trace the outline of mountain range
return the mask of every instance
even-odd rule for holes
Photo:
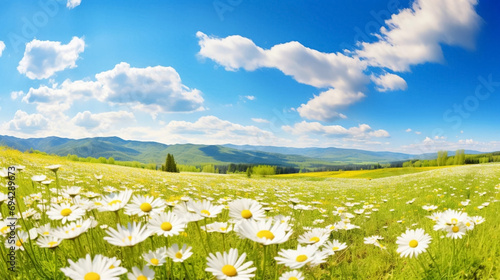
[[[308,167],[316,167],[351,164],[387,163],[412,159],[429,159],[436,158],[436,153],[418,155],[390,152],[378,152],[354,149],[330,148],[299,148],[264,146],[240,145],[219,145],[181,144],[168,145],[156,142],[149,142],[125,140],[118,137],[98,137],[79,139],[72,139],[56,137],[34,138],[24,139],[11,136],[0,136],[0,146],[7,146],[22,151],[33,149],[52,154],[63,156],[71,154],[81,157],[107,158],[111,157],[119,161],[138,161],[144,163],[164,163],[167,153],[173,154],[177,163],[191,165],[240,163],[253,164],[265,164],[281,166]],[[482,152],[474,151],[466,151],[467,154],[477,154]],[[450,151],[450,156],[455,153]]]

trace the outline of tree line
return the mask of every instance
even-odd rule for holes
[[[466,155],[464,150],[457,150],[454,156],[448,156],[448,151],[438,151],[436,159],[426,160],[413,160],[398,162],[391,163],[391,167],[419,167],[442,166],[460,165],[471,164],[476,164],[492,162],[500,162],[500,152],[489,153],[473,155]]]

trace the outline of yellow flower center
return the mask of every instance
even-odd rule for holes
[[[43,235],[47,235],[51,234],[47,231],[43,232]]]
[[[316,242],[320,241],[320,238],[318,237],[312,237],[312,239],[311,237],[309,241],[312,242],[316,243]]]
[[[132,236],[128,236],[129,241],[131,241],[132,240]]]
[[[162,227],[160,228],[164,231],[170,231],[172,228],[172,224],[168,222],[163,222],[160,227]]]
[[[332,250],[335,251],[339,249],[339,247],[333,247]]]
[[[68,208],[64,208],[66,209],[61,210],[60,214],[63,216],[69,216],[72,212],[72,210]]]
[[[452,229],[453,232],[456,233],[460,231],[458,230],[460,230],[458,226],[453,226]]]
[[[111,269],[116,268],[114,267],[116,266],[112,265],[108,268]]]
[[[140,206],[140,209],[144,212],[149,212],[153,209],[152,208],[151,204],[150,204],[146,202],[144,204],[143,202]]]
[[[180,251],[176,253],[175,256],[176,258],[180,259],[184,256],[183,255]]]
[[[296,257],[296,261],[299,262],[303,262],[307,260],[309,258],[305,255],[300,255]]]
[[[241,216],[246,219],[250,219],[253,215],[251,211],[249,210],[244,210],[241,212]]]
[[[287,279],[290,280],[297,280],[299,279],[293,276]]]
[[[19,247],[22,245],[23,241],[24,240],[20,239],[16,241],[16,246]]]
[[[409,246],[412,248],[416,248],[418,245],[418,241],[414,240],[412,240],[409,242]]]
[[[221,227],[220,230],[221,231],[225,232],[227,229],[226,227]]]
[[[147,277],[143,275],[141,275],[137,277],[137,280],[147,280]]]
[[[205,216],[210,216],[211,215],[209,211],[207,210],[203,210],[202,209],[201,214],[207,215]]]
[[[152,257],[151,262],[153,265],[158,265],[159,264],[159,260],[155,258],[153,258]]]
[[[262,230],[258,232],[257,235],[258,238],[263,238],[263,237],[269,240],[273,240],[275,236],[274,235],[271,231],[267,230]]]
[[[4,234],[7,230],[9,228],[6,226],[2,228],[1,227],[0,232]]]
[[[237,271],[235,267],[231,265],[224,265],[222,268],[222,273],[226,275],[227,276],[231,276],[229,277],[235,276],[237,275]]]
[[[101,279],[100,275],[94,272],[90,272],[86,274],[85,273],[84,280],[99,280]]]
[[[458,222],[459,221],[455,218],[452,218],[451,221],[452,224],[457,224]]]
[[[49,242],[48,245],[49,247],[53,247],[58,244],[57,242],[53,241]]]
[[[108,205],[111,206],[115,204],[123,202],[120,200],[114,200],[110,202],[109,201]]]
[[[335,228],[335,226],[331,226],[330,229],[330,230],[334,230]]]
[[[467,222],[466,225],[468,227],[472,226],[471,225],[470,222]]]

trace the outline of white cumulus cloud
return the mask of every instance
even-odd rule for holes
[[[394,74],[388,73],[386,73],[386,74],[378,76],[373,75],[372,74],[371,79],[375,84],[377,87],[376,86],[376,90],[382,92],[398,90],[406,90],[407,88],[407,84],[405,80],[399,76]]]
[[[67,0],[67,4],[66,5],[68,9],[72,9],[80,5],[81,4],[81,0]]]
[[[113,69],[96,75],[97,82],[101,84],[103,88],[102,94],[95,97],[99,100],[117,104],[127,104],[144,111],[156,113],[165,112],[187,112],[204,110],[202,105],[204,101],[200,91],[196,89],[191,89],[181,83],[181,78],[174,68],[170,67],[159,66],[142,68],[132,68],[128,63],[122,62]]]
[[[478,0],[415,0],[410,8],[404,9],[385,21],[387,27],[380,28],[380,34],[376,34],[379,40],[373,43],[362,43],[361,49],[356,52],[360,57],[366,59],[372,66],[385,67],[395,71],[408,71],[411,65],[421,64],[428,62],[441,62],[444,56],[440,44],[463,47],[469,49],[474,48],[475,36],[481,23],[481,19],[475,10]]]
[[[361,92],[355,92],[345,91],[338,89],[330,89],[323,92],[318,96],[315,96],[305,104],[302,104],[297,110],[302,117],[313,120],[328,121],[347,118],[346,116],[338,112],[338,110],[356,102],[357,102],[366,96]]]
[[[1,58],[3,51],[5,50],[5,46],[6,47],[4,42],[2,41],[0,41],[0,56]]]
[[[170,121],[165,127],[165,131],[166,135],[177,135],[177,141],[185,143],[219,144],[229,143],[240,144],[250,144],[257,145],[268,144],[277,142],[273,133],[259,128],[253,125],[247,126],[230,122],[226,120],[222,120],[214,116],[202,116],[194,122],[182,121]]]
[[[11,130],[29,132],[34,132],[40,130],[45,129],[49,121],[49,120],[40,114],[29,114],[26,112],[21,110],[17,110],[15,114],[13,119],[4,124],[4,128]]]
[[[73,117],[72,121],[75,125],[89,129],[100,130],[108,130],[121,125],[129,125],[135,121],[135,117],[133,113],[125,111],[116,111],[93,114],[90,111],[78,112],[75,117]]]
[[[282,44],[275,45],[271,49],[265,50],[257,46],[249,39],[237,35],[220,38],[208,36],[201,32],[197,32],[197,36],[199,40],[200,49],[199,56],[211,59],[223,66],[228,70],[234,71],[240,68],[250,71],[263,67],[272,68],[277,68],[285,74],[292,77],[298,82],[320,88],[325,88],[332,87],[353,90],[361,90],[369,80],[363,72],[366,67],[366,63],[355,57],[350,57],[340,53],[325,53],[312,49],[306,47],[299,43],[294,41]]]
[[[27,44],[24,55],[17,68],[20,74],[24,74],[31,79],[45,79],[51,77],[57,72],[62,71],[68,68],[73,68],[77,67],[76,62],[79,57],[79,54],[83,52],[86,44],[82,38],[74,37],[69,43],[65,45],[55,41],[42,41],[35,39]]]
[[[318,122],[311,122],[301,121],[303,122],[296,123],[292,126],[282,126],[282,129],[287,132],[291,133],[295,135],[303,135],[316,134],[328,137],[335,137],[363,139],[378,138],[386,138],[391,136],[387,131],[381,129],[377,130],[372,129],[369,125],[365,124],[361,124],[356,127],[346,128],[342,126],[338,125],[323,125]]]
[[[199,56],[211,59],[229,71],[234,71],[242,68],[248,71],[252,71],[259,68],[277,68],[286,75],[293,77],[297,82],[328,90],[315,97],[306,104],[302,104],[298,111],[301,116],[305,118],[326,121],[330,121],[344,116],[336,111],[339,106],[345,106],[360,100],[364,95],[362,91],[370,79],[364,72],[368,64],[358,58],[347,56],[341,53],[325,53],[306,47],[295,41],[276,45],[269,49],[263,49],[257,46],[249,39],[237,35],[220,38],[208,36],[201,32],[197,32],[200,48]]]
[[[204,100],[199,90],[189,88],[182,83],[179,74],[171,67],[160,66],[141,68],[132,68],[129,64],[122,62],[111,70],[96,74],[96,81],[89,81],[79,80],[75,81],[67,80],[60,85],[54,83],[51,87],[43,85],[38,88],[31,88],[23,98],[23,102],[37,104],[37,110],[48,114],[54,111],[67,111],[77,99],[83,101],[94,99],[112,104],[124,105],[153,114],[164,112],[188,112],[204,110],[203,105]]]

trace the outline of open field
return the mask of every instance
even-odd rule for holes
[[[299,173],[276,175],[275,178],[339,178],[357,178],[372,179],[403,175],[416,173],[438,169],[443,168],[450,168],[450,166],[444,166],[442,167],[418,167],[396,168],[388,168],[369,170],[336,171],[317,172]]]
[[[333,173],[314,181],[296,175],[247,178],[243,175],[178,174],[101,164],[74,162],[54,157],[21,153],[13,150],[0,150],[0,168],[23,164],[26,168],[16,176],[18,206],[23,214],[19,214],[16,244],[16,274],[10,273],[4,259],[0,265],[0,279],[65,279],[64,269],[87,255],[119,258],[112,268],[102,267],[105,271],[119,275],[117,279],[153,279],[127,276],[122,268],[132,273],[132,267],[142,269],[147,264],[155,274],[154,279],[216,279],[208,269],[207,255],[236,248],[239,256],[246,252],[245,262],[253,261],[246,272],[254,277],[245,277],[245,269],[236,265],[215,267],[222,279],[358,279],[500,279],[500,224],[499,212],[500,164],[464,166],[426,170],[415,168],[418,173],[405,169],[399,171],[385,170]],[[168,237],[134,232],[114,241],[127,246],[114,245],[105,240],[111,228],[117,229],[117,223],[126,227],[128,222],[151,223],[148,214],[173,211],[177,216],[191,221],[171,222],[169,227],[160,227]],[[432,238],[428,247],[412,258],[399,256],[396,240],[408,229],[422,229]],[[436,222],[426,217],[450,209],[466,213],[473,221],[460,214],[447,231],[434,229]],[[172,250],[173,254],[156,261],[144,254],[162,247],[171,247],[175,244],[191,246],[193,255],[186,251]],[[101,211],[119,204],[117,195],[106,201],[111,192],[133,191],[132,197],[125,207],[115,211]],[[52,236],[64,236],[64,231],[74,231],[80,224],[85,228],[79,236],[62,240]],[[134,196],[151,197],[149,209],[142,201],[134,208],[138,212],[126,214],[134,205]],[[249,229],[244,224],[255,218],[264,222],[255,222],[258,237],[248,235]],[[240,197],[254,200],[250,209],[236,210]],[[74,228],[56,229],[71,223],[60,220],[80,213]],[[33,175],[44,175],[53,181],[45,185],[31,180]],[[293,250],[289,261],[275,260],[283,250]],[[113,279],[97,273],[82,275],[82,279]],[[7,241],[8,228],[0,224],[2,245]],[[42,248],[45,238],[53,238],[53,248]],[[202,226],[223,221],[209,233]],[[2,217],[8,216],[7,202],[1,204]],[[1,246],[0,255],[5,259],[10,248]],[[56,173],[48,169],[48,165],[62,165]],[[65,216],[66,202],[73,206],[71,213]],[[436,205],[436,210],[424,210],[421,206]],[[461,238],[452,239],[456,225]],[[262,229],[267,219],[275,227]],[[183,230],[174,231],[179,224],[187,224]],[[295,278],[285,273],[296,270]],[[239,224],[239,233],[230,230]],[[2,184],[8,184],[8,178],[2,178]],[[103,175],[99,182],[94,175]],[[83,222],[90,219],[92,227]],[[0,191],[7,195],[7,187]],[[33,228],[40,229],[38,235]],[[327,243],[335,240],[340,243]]]

